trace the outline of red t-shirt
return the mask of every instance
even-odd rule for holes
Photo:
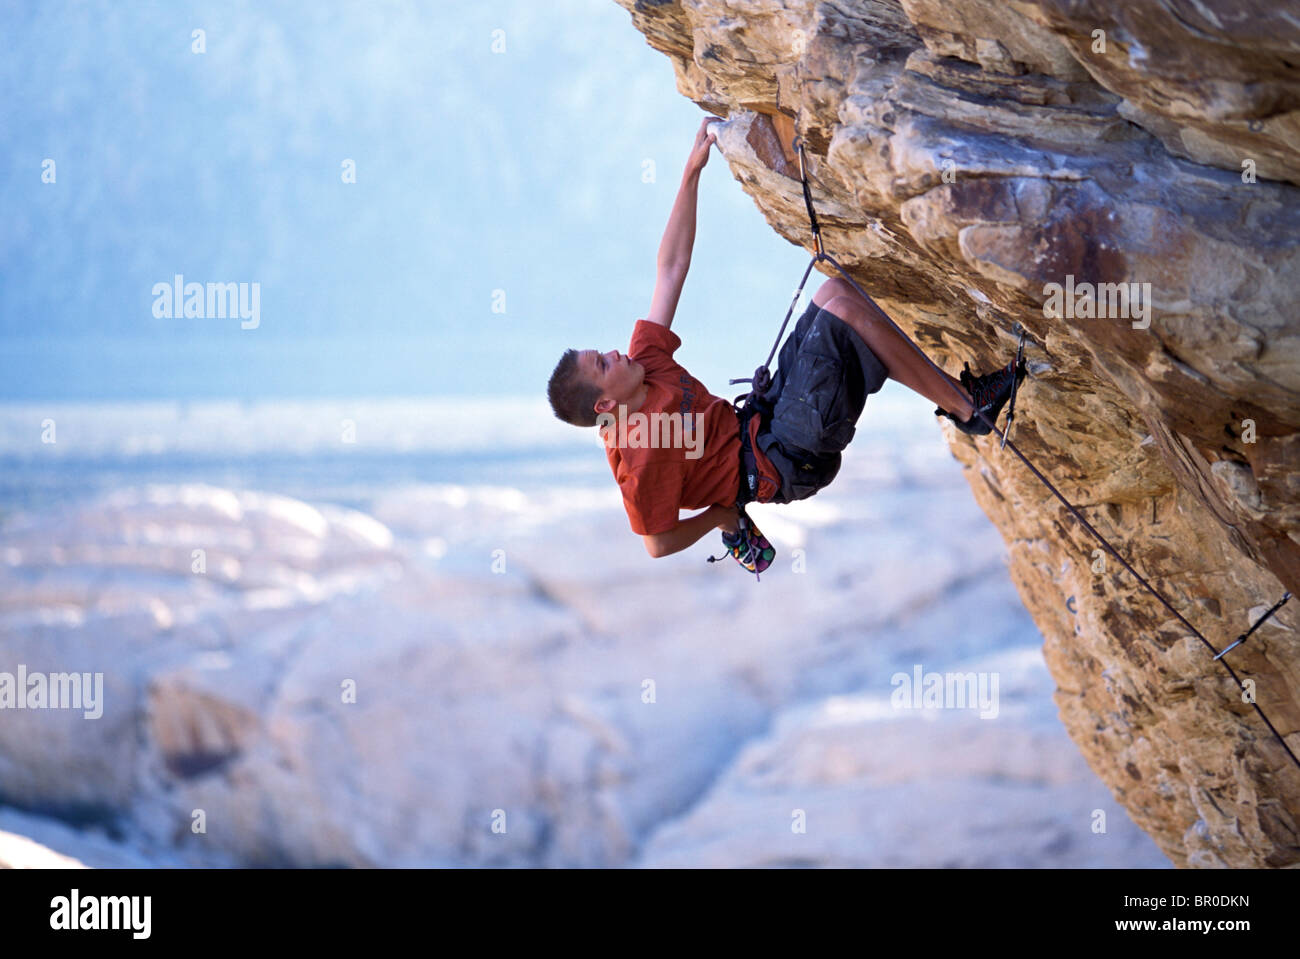
[[[620,487],[632,531],[643,536],[666,532],[677,526],[679,509],[696,510],[715,504],[734,505],[739,483],[739,425],[730,402],[711,394],[671,357],[682,341],[675,333],[661,325],[639,318],[634,328],[627,355],[644,366],[645,404],[619,422],[619,410],[611,411],[616,421],[600,428],[611,469]],[[758,501],[769,501],[780,486],[775,470],[753,441],[760,422],[755,416],[749,425],[760,473]]]

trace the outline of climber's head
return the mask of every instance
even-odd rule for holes
[[[577,426],[588,427],[597,425],[599,413],[615,414],[619,405],[630,405],[641,391],[644,380],[644,366],[626,355],[614,350],[602,353],[595,350],[579,350],[569,349],[561,357],[548,383],[548,398],[555,414],[559,419]]]

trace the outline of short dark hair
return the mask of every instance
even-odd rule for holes
[[[573,349],[564,351],[551,376],[548,385],[548,398],[553,411],[560,420],[581,427],[591,427],[597,425],[598,419],[593,405],[602,397],[601,391],[584,375],[578,366],[579,352]]]

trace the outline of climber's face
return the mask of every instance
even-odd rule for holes
[[[616,412],[617,405],[629,403],[640,390],[644,380],[644,367],[626,355],[614,350],[602,353],[594,350],[586,350],[580,354],[579,365],[589,379],[601,392],[601,397],[595,407],[597,413]]]

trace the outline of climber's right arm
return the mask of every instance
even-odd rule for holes
[[[643,536],[647,551],[654,558],[660,558],[684,550],[698,541],[709,532],[716,528],[735,532],[738,517],[736,508],[714,504],[700,513],[678,522],[677,526],[666,532]]]

